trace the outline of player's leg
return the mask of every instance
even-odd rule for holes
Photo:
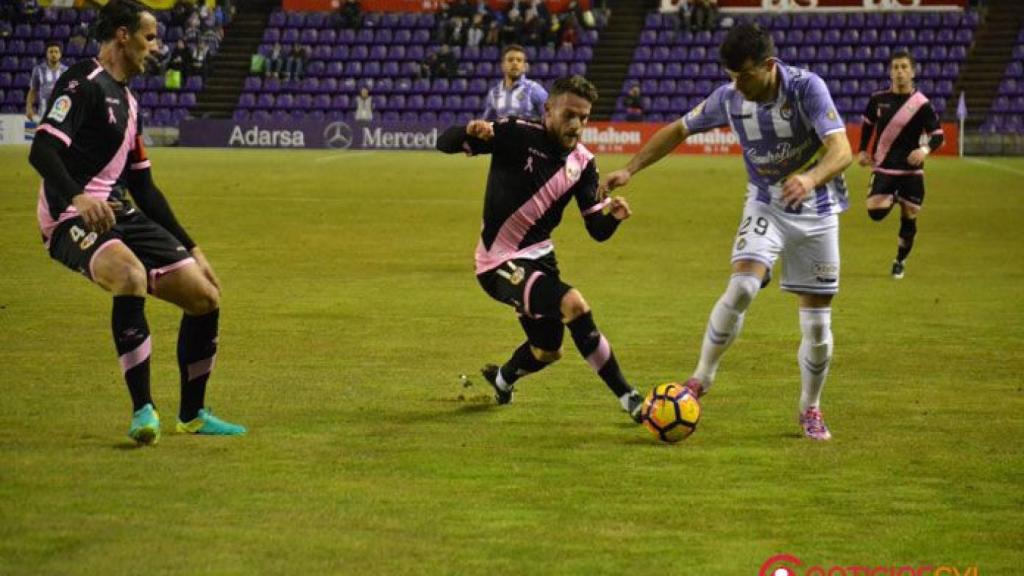
[[[827,440],[832,436],[824,422],[820,405],[821,395],[828,374],[833,352],[833,341],[831,329],[831,302],[839,287],[838,217],[833,215],[816,222],[809,222],[800,226],[800,236],[787,243],[783,256],[783,288],[798,295],[801,339],[797,357],[801,376],[801,388],[799,420],[805,436],[818,440]]]
[[[899,200],[901,211],[901,223],[898,235],[898,248],[896,258],[893,264],[892,276],[897,279],[903,278],[905,271],[905,261],[912,250],[917,232],[917,219],[923,203],[924,195],[923,176],[907,176],[902,180],[899,195]]]
[[[111,318],[112,333],[122,371],[133,405],[133,417],[129,431],[130,437],[143,444],[152,444],[158,441],[160,432],[159,421],[151,396],[150,375],[151,338],[144,311],[146,291],[146,273],[143,265],[121,239],[122,225],[118,223],[115,228],[101,235],[86,231],[80,219],[76,218],[58,226],[51,237],[49,249],[51,257],[73,270],[78,271],[113,295]]]
[[[590,307],[579,291],[561,283],[561,289],[569,288],[560,299],[560,309],[562,318],[569,330],[578,351],[611,391],[619,400],[622,409],[628,413],[634,421],[639,422],[642,403],[642,397],[625,379],[609,342],[596,326]]]
[[[746,311],[760,290],[781,248],[782,240],[780,224],[766,206],[748,205],[745,209],[734,245],[732,260],[732,272],[727,286],[710,313],[702,344],[700,358],[696,368],[686,385],[699,396],[706,392],[713,384],[722,357],[741,331]]]
[[[874,221],[880,221],[886,218],[892,209],[894,204],[894,196],[892,186],[892,177],[882,174],[874,173],[871,177],[869,188],[869,194],[866,200],[866,206],[869,217]]]
[[[195,261],[185,260],[161,269],[151,269],[151,290],[156,297],[179,306],[184,312],[181,321],[177,348],[181,387],[178,431],[207,435],[239,435],[247,433],[245,427],[227,422],[213,415],[205,405],[207,383],[215,364],[219,326],[219,289],[202,273]]]
[[[561,348],[564,332],[564,327],[561,321],[553,317],[540,317],[536,318],[520,315],[520,322],[528,339],[518,347],[507,362],[500,367],[490,364],[482,368],[483,375],[496,391],[495,398],[498,404],[506,404],[511,402],[515,383],[523,377],[540,371],[561,358]]]

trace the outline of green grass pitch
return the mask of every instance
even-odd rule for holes
[[[26,162],[27,148],[0,148],[0,574],[638,574],[751,575],[774,553],[792,553],[809,566],[977,566],[979,575],[1014,575],[1024,570],[1024,258],[1024,160],[929,160],[927,201],[905,280],[889,279],[899,219],[871,223],[862,207],[868,175],[856,166],[848,170],[853,207],[842,219],[842,291],[834,305],[835,357],[822,404],[835,439],[822,445],[798,437],[797,303],[774,285],[755,300],[741,337],[726,357],[697,433],[679,446],[663,446],[630,421],[567,340],[563,362],[521,383],[514,405],[495,407],[476,371],[484,362],[503,362],[522,337],[513,314],[480,291],[472,271],[487,160],[427,153],[152,149],[155,175],[181,220],[204,249],[223,282],[220,350],[207,401],[219,414],[251,427],[242,440],[175,436],[178,389],[174,354],[178,312],[152,299],[146,307],[154,338],[154,396],[164,418],[164,437],[156,448],[135,449],[126,437],[130,407],[109,334],[109,297],[45,255],[34,223],[38,178]],[[744,174],[739,157],[674,157],[638,176],[627,192],[635,214],[607,244],[590,241],[572,204],[555,238],[564,276],[584,293],[630,380],[640,389],[685,377],[695,364],[707,315],[727,280],[730,245],[741,211]],[[599,157],[604,173],[624,165],[626,156]],[[476,384],[459,385],[463,372]]]

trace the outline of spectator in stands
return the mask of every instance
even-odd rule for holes
[[[433,52],[427,54],[423,61],[419,62],[416,77],[419,78],[429,79],[434,75],[437,69],[437,54]]]
[[[461,18],[467,21],[473,17],[474,9],[467,0],[456,0],[454,4],[451,7],[449,13],[452,17]]]
[[[279,42],[275,42],[270,52],[266,57],[265,77],[280,78],[284,63],[285,56],[283,52],[283,48]]]
[[[362,11],[359,0],[345,0],[343,4],[339,7],[339,27],[347,29],[357,29],[361,27],[362,23]]]
[[[193,4],[187,0],[177,0],[174,5],[171,11],[171,22],[172,26],[185,27],[194,10],[194,4]]]
[[[168,65],[172,51],[171,47],[163,41],[159,41],[157,45],[157,49],[151,53],[152,57],[149,61],[146,67],[146,74],[159,76],[164,74]]]
[[[52,92],[58,78],[68,67],[61,62],[62,50],[61,45],[55,41],[49,41],[46,48],[45,62],[37,65],[32,69],[31,78],[26,103],[26,115],[28,119],[35,120],[38,111],[39,116],[45,113]],[[39,106],[36,110],[34,106],[37,96],[39,101]]]
[[[437,65],[433,76],[440,77],[445,77],[451,79],[457,75],[458,71],[458,64],[456,60],[455,55],[451,50],[448,45],[442,45],[437,55]]]
[[[543,43],[545,28],[545,24],[540,20],[535,11],[528,13],[523,23],[521,38],[522,43],[529,45],[539,45]]]
[[[703,30],[710,31],[714,29],[716,25],[717,11],[717,4],[716,0],[693,0],[690,21],[690,29],[694,32]]]
[[[465,46],[470,47],[479,47],[483,42],[486,33],[484,29],[484,18],[482,14],[476,13],[473,18],[472,23],[467,33]]]
[[[169,71],[173,70],[182,75],[186,74],[191,68],[191,51],[187,48],[183,39],[178,39],[175,46],[170,55],[166,68]]]
[[[285,76],[286,80],[301,80],[304,74],[304,69],[307,58],[307,51],[305,47],[296,43],[289,54],[286,61]]]
[[[42,16],[42,12],[37,1],[38,0],[21,0],[19,3],[19,9],[18,18],[20,22],[31,23],[33,24],[38,22]]]
[[[368,88],[364,86],[361,88],[360,93],[356,99],[356,110],[354,118],[356,122],[371,122],[373,118],[372,100]]]
[[[501,42],[501,27],[497,20],[492,20],[489,25],[483,40],[483,46],[499,46]]]
[[[201,40],[193,46],[191,53],[191,57],[188,75],[195,76],[205,77],[207,69],[207,60],[209,53],[209,47],[205,41]]]
[[[522,40],[523,30],[524,23],[519,11],[512,7],[507,14],[507,19],[501,29],[500,38],[501,45],[520,44]]]
[[[88,43],[89,28],[87,23],[81,23],[73,29],[68,45],[74,45],[82,51]]]
[[[461,46],[465,45],[468,26],[466,19],[461,17],[454,17],[447,23],[444,44],[451,46]]]
[[[562,30],[560,40],[560,45],[574,46],[578,40],[578,23],[576,20],[575,14],[570,13],[562,26]]]
[[[644,114],[643,102],[639,85],[633,84],[624,100],[624,104],[626,111],[626,121],[639,122],[643,120],[643,112]]]
[[[485,100],[486,104],[482,119],[491,120],[511,116],[537,120],[542,118],[545,103],[548,97],[547,91],[538,83],[527,78],[528,64],[525,49],[520,45],[511,44],[505,47],[503,51],[501,65],[504,78],[488,92]]]
[[[676,30],[684,30],[690,28],[690,11],[691,9],[690,4],[691,0],[678,0],[678,7],[676,25]]]

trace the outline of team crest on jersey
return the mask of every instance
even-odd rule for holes
[[[830,109],[827,114],[828,119],[833,121],[837,120],[837,114],[835,110],[834,109]]]
[[[565,168],[566,175],[570,181],[574,182],[579,179],[580,175],[580,167],[573,163],[568,163]]]
[[[784,120],[789,121],[793,118],[793,110],[792,106],[789,102],[785,102],[780,108],[779,113],[780,117]]]
[[[47,117],[58,123],[63,122],[71,108],[72,104],[71,98],[66,95],[62,95],[56,100],[54,102]]]
[[[706,104],[706,100],[702,101],[685,116],[690,119],[693,119],[697,117],[702,113],[704,109]]]

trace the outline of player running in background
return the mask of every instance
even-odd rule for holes
[[[898,235],[898,251],[890,272],[893,278],[900,279],[904,276],[906,259],[913,247],[917,229],[917,219],[925,197],[923,164],[926,156],[943,145],[944,137],[939,119],[928,98],[914,87],[914,61],[910,53],[900,49],[891,55],[890,68],[891,90],[874,93],[868,103],[865,113],[859,149],[859,165],[873,167],[867,209],[872,220],[881,221],[890,213],[895,201],[899,202],[901,210],[901,223]],[[869,154],[868,145],[877,127],[877,135]],[[922,137],[928,135],[928,144],[921,145]]]
[[[36,121],[38,115],[45,114],[52,93],[57,80],[69,67],[61,62],[62,52],[61,44],[55,41],[49,41],[46,46],[46,61],[33,67],[31,75],[30,86],[26,100],[26,116],[29,120]],[[38,98],[39,108],[34,107]]]
[[[643,398],[626,382],[608,341],[595,325],[590,306],[579,291],[561,279],[551,237],[569,203],[574,198],[590,235],[597,241],[606,241],[632,212],[623,198],[604,198],[598,194],[598,174],[593,154],[578,141],[598,95],[595,87],[581,75],[557,80],[546,103],[543,125],[510,117],[493,123],[479,120],[445,130],[436,145],[443,153],[492,154],[483,212],[483,227],[474,258],[478,282],[491,297],[514,308],[527,338],[503,366],[487,365],[482,372],[495,391],[495,400],[500,404],[511,403],[515,383],[524,376],[540,371],[560,358],[565,325],[581,355],[620,401],[620,405],[638,423]]]
[[[134,407],[128,435],[141,444],[155,444],[160,438],[160,422],[150,392],[150,334],[144,310],[147,291],[184,309],[177,346],[181,383],[181,401],[177,431],[205,435],[236,435],[245,433],[245,428],[216,418],[204,404],[206,386],[217,352],[220,285],[204,255],[177,221],[161,191],[154,184],[142,140],[137,103],[127,84],[131,77],[142,73],[157,44],[157,23],[152,13],[132,1],[112,0],[100,10],[95,29],[101,47],[98,57],[76,63],[59,79],[53,94],[54,100],[36,134],[28,159],[42,177],[37,214],[42,235],[50,256],[113,294],[112,327],[114,343]],[[130,203],[125,193],[129,192],[138,209]]]
[[[797,295],[802,338],[798,354],[802,386],[799,421],[806,437],[827,441],[831,436],[820,411],[820,398],[832,355],[831,302],[839,287],[838,215],[847,207],[846,185],[841,173],[853,159],[843,121],[838,115],[823,79],[806,70],[788,66],[776,59],[771,34],[756,24],[740,24],[730,30],[720,49],[722,63],[733,82],[718,87],[708,98],[678,121],[661,128],[625,168],[610,174],[603,187],[609,191],[628,184],[633,175],[662,158],[691,135],[718,127],[730,126],[741,142],[748,175],[746,203],[732,250],[732,273],[728,285],[711,312],[696,370],[686,384],[699,396],[708,391],[713,382],[722,356],[739,334],[747,308],[769,279],[771,269],[779,255],[783,258],[781,288]]]
[[[503,73],[503,79],[489,90],[485,100],[485,108],[482,119],[491,120],[512,116],[527,119],[540,120],[544,112],[544,104],[548,97],[547,91],[538,83],[525,77],[529,67],[525,50],[521,45],[512,44],[505,46],[502,52],[501,68]]]

